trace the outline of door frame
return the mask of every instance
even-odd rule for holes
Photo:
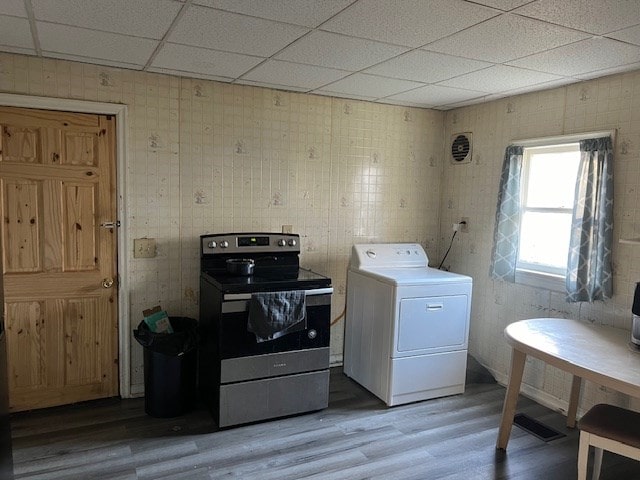
[[[118,304],[118,327],[119,391],[122,398],[132,398],[130,369],[131,361],[130,334],[131,330],[129,313],[130,305],[128,293],[128,267],[129,261],[127,247],[130,241],[126,223],[128,219],[126,201],[127,197],[125,178],[127,162],[127,126],[128,114],[127,105],[71,99],[0,93],[0,106],[16,107],[98,114],[114,115],[116,119],[116,182],[117,216],[121,223],[121,227],[117,229]]]

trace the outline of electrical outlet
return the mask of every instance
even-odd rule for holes
[[[152,238],[140,238],[138,239],[134,239],[134,258],[152,258],[156,257],[156,253],[157,248],[156,239]]]
[[[293,225],[282,225],[282,232],[280,233],[287,234],[292,234],[293,232]]]
[[[469,229],[469,217],[462,217],[460,221],[460,227],[459,231],[463,233],[468,233]]]

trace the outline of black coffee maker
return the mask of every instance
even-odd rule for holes
[[[636,284],[632,309],[632,319],[631,342],[637,346],[636,347],[640,348],[640,282]]]

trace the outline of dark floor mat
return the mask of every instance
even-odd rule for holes
[[[525,431],[537,437],[546,442],[558,439],[566,436],[566,435],[554,429],[523,413],[517,413],[514,417],[513,423]]]

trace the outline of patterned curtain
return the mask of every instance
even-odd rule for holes
[[[595,138],[580,141],[581,158],[576,189],[575,204],[573,213],[566,282],[568,296],[567,301],[572,302],[602,300],[612,296],[612,274],[611,263],[613,228],[613,150],[611,137]]]
[[[515,281],[516,264],[518,253],[520,226],[520,192],[523,151],[523,146],[510,145],[506,148],[500,183],[494,235],[494,244],[492,254],[491,269],[490,273],[493,278],[513,282]]]

